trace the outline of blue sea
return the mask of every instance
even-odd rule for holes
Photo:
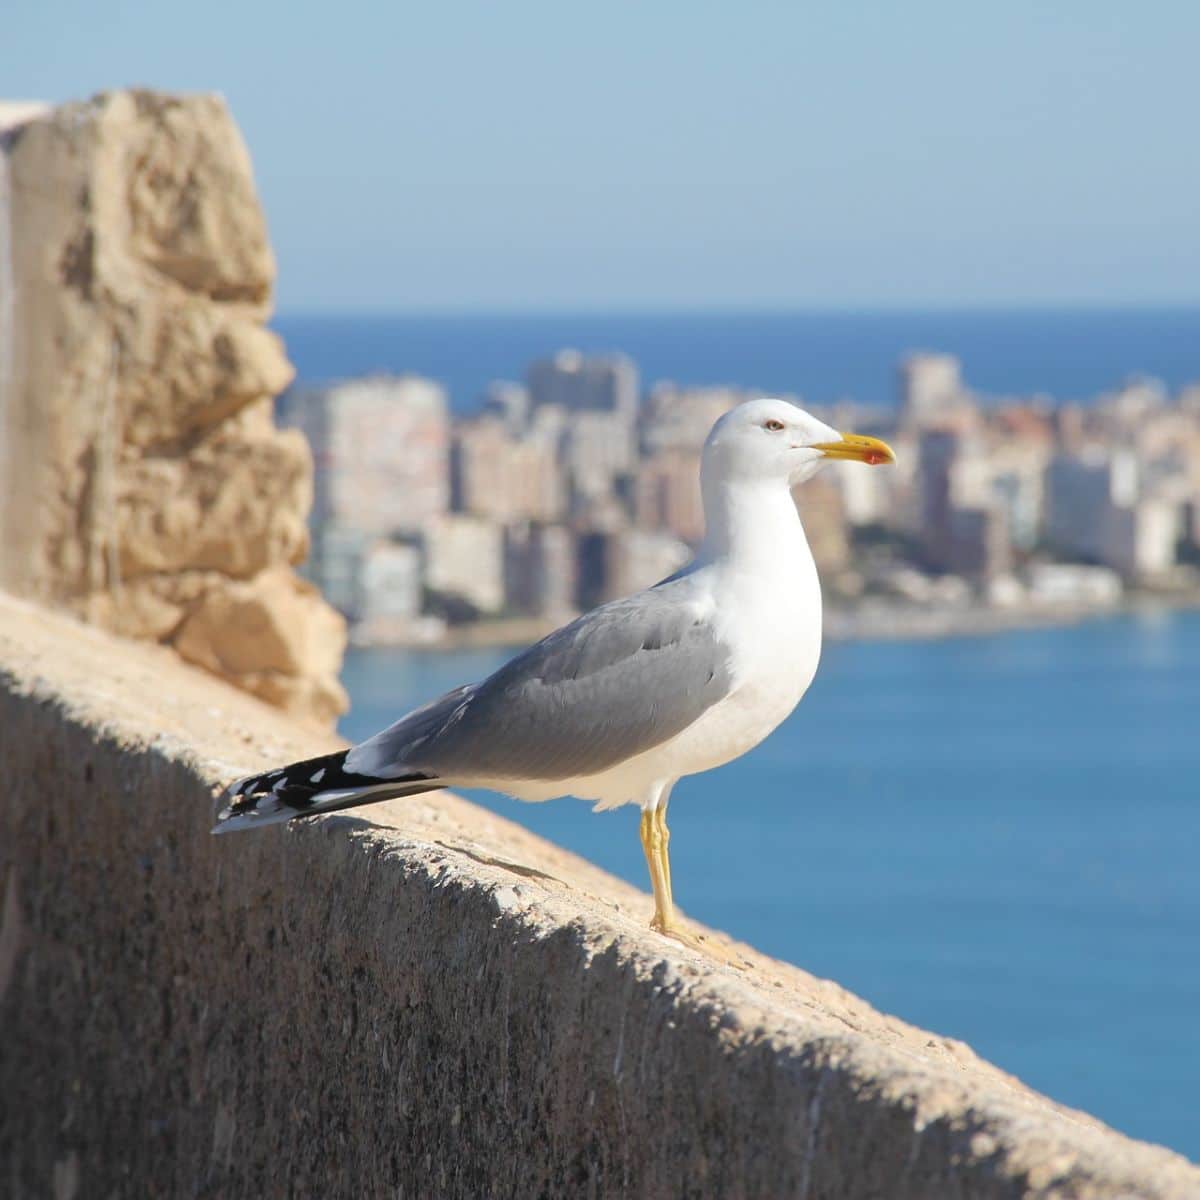
[[[761,746],[728,767],[680,782],[672,801],[672,857],[678,900],[692,916],[855,991],[886,1012],[958,1039],[1053,1098],[1091,1112],[1122,1131],[1200,1158],[1200,851],[1200,613],[1165,613],[1097,621],[1069,628],[914,642],[829,643],[816,683],[794,715]],[[387,724],[408,707],[493,670],[508,654],[503,651],[354,650],[343,675],[354,704],[341,729],[356,740]],[[575,799],[533,806],[479,792],[475,799],[646,889],[633,809],[597,814]]]
[[[282,315],[275,321],[303,381],[316,382],[378,371],[422,373],[444,383],[456,412],[472,412],[489,381],[522,378],[529,361],[568,346],[591,352],[624,351],[638,363],[644,384],[666,379],[685,384],[728,384],[799,396],[816,405],[847,397],[874,405],[893,401],[896,362],[913,349],[952,352],[962,359],[967,382],[980,393],[997,396],[1047,394],[1061,400],[1087,400],[1136,374],[1159,377],[1173,389],[1200,380],[1200,308],[1167,309],[892,312],[383,316]]]

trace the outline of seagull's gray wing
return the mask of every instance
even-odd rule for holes
[[[593,610],[528,649],[479,684],[458,689],[412,713],[349,752],[347,770],[389,779],[419,770],[447,780],[564,780],[598,773],[677,735],[730,691],[730,657],[686,577]]]

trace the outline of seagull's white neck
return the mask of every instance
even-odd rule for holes
[[[728,561],[742,568],[765,574],[791,569],[812,570],[812,557],[792,494],[783,481],[772,479],[758,481],[714,479],[701,473],[706,529],[706,535],[696,559],[703,562]]]

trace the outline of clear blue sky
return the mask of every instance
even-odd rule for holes
[[[1004,3],[700,3],[435,0],[431,3],[119,0],[15,0],[0,33],[0,85],[10,97],[60,100],[123,84],[224,92],[248,140],[280,262],[280,305],[284,310],[882,306],[1035,303],[1143,304],[1200,300],[1200,159],[1195,145],[1200,5],[1190,0],[1008,0]]]

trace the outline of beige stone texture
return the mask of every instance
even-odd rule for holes
[[[133,328],[122,365],[121,413],[125,439],[136,446],[174,446],[190,436],[206,431],[261,397],[277,395],[288,386],[294,375],[279,337],[226,304],[167,303]]]
[[[306,520],[312,497],[312,459],[303,437],[274,427],[272,401],[294,375],[279,338],[267,328],[275,266],[246,148],[221,98],[121,90],[45,111],[24,110],[0,139],[0,588],[67,608],[117,631],[169,641],[221,580],[275,580],[277,569],[301,562],[309,550]],[[332,609],[320,624],[332,641],[317,648],[307,632],[292,641],[310,650],[267,677],[251,666],[227,662],[227,676],[297,712],[311,699],[310,717],[331,721],[345,701],[336,679],[344,637]]]
[[[311,459],[305,438],[293,430],[262,437],[231,437],[218,435],[195,446],[187,456],[134,458],[121,473],[117,494],[118,524],[116,538],[122,580],[153,572],[211,568],[242,579],[273,565],[301,562],[307,556],[309,541],[304,515],[311,501]]]
[[[274,568],[249,581],[222,580],[207,589],[189,611],[172,644],[183,658],[200,666],[296,716],[315,715],[318,720],[332,722],[349,704],[336,678],[345,642],[344,623],[322,600],[316,588],[285,569]]]
[[[745,970],[717,965],[647,931],[651,899],[581,860],[446,792],[250,834],[210,837],[214,787],[232,776],[332,748],[328,734],[306,734],[282,716],[154,646],[131,642],[0,596],[0,998],[0,1176],[8,1196],[634,1197],[1171,1200],[1200,1197],[1200,1169],[1167,1150],[1133,1141],[1036,1093],[958,1043],[881,1013],[837,985],[739,946]]]

